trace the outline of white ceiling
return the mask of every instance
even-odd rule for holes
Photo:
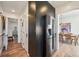
[[[50,4],[54,7],[55,7],[57,15],[58,14],[65,13],[73,10],[77,10],[78,9],[79,11],[79,1],[49,1]]]
[[[79,1],[49,1],[49,2],[53,7],[57,8],[65,6],[74,6],[77,7],[75,6],[79,7]]]
[[[57,7],[62,7],[62,6],[67,4],[71,2],[72,1],[49,1],[50,4],[54,6],[52,7],[59,8]]]
[[[73,18],[79,17],[79,10],[75,10],[68,12],[61,15],[62,20],[63,19],[68,18],[74,19]]]
[[[0,7],[2,8],[3,12],[12,13],[18,15],[22,14],[26,8],[26,1],[0,1]],[[71,6],[75,6],[77,9],[79,6],[79,2],[77,1],[73,2],[75,1],[49,1],[49,2],[53,7],[57,8],[70,5]],[[14,13],[10,10],[15,10],[15,13]],[[65,7],[65,9],[66,9],[66,8]]]
[[[2,8],[3,12],[12,13],[17,15],[18,15],[24,12],[26,5],[26,1],[0,1],[0,7]],[[13,13],[12,10],[15,10],[15,12]]]

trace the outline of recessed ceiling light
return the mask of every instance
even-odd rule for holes
[[[12,10],[12,12],[15,12],[15,10]]]
[[[45,6],[43,6],[40,10],[41,13],[43,13],[47,12],[47,7]]]

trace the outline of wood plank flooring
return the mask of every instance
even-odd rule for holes
[[[12,41],[10,40],[8,45],[8,49],[3,51],[1,55],[1,57],[28,57],[28,55],[27,50],[26,52],[24,48],[22,48],[21,44],[17,43],[18,42]]]
[[[59,50],[58,50],[52,54],[52,57],[79,57],[79,45],[76,46],[72,44],[68,44],[62,43],[64,44],[60,43],[60,47]],[[26,52],[24,48],[22,48],[21,44],[19,44],[14,41],[9,41],[8,48],[8,50],[4,50],[1,55],[1,57],[28,57],[28,55],[27,50]]]
[[[59,51],[58,49],[55,53],[54,52],[52,56],[55,57],[79,57],[79,45],[75,46],[74,44],[68,44],[62,43],[64,44],[60,43],[60,46]]]

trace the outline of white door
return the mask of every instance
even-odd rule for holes
[[[2,19],[0,15],[0,53],[1,55],[2,47]]]
[[[21,24],[20,29],[21,27],[21,31],[20,35],[21,39],[20,43],[22,43],[22,47],[25,48],[26,51],[28,51],[28,21],[26,15],[23,15],[23,16],[20,23]]]
[[[7,51],[8,43],[8,17],[6,17],[5,20],[5,47]]]

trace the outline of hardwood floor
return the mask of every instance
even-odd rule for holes
[[[21,44],[18,43],[14,41],[10,40],[8,45],[8,49],[3,51],[1,55],[1,57],[28,57],[28,55],[27,50],[26,52],[24,48],[22,48]]]
[[[74,44],[68,44],[62,43],[64,44],[60,43],[60,47],[59,50],[58,50],[52,54],[52,57],[79,57],[79,45],[75,46]],[[19,44],[14,41],[9,41],[8,48],[8,50],[4,50],[1,55],[1,57],[28,57],[28,55],[27,50],[26,52],[24,48],[22,48],[21,44]]]
[[[54,52],[52,56],[55,57],[79,57],[79,43],[76,47],[74,44],[68,44],[62,43],[64,44],[60,43],[60,46],[59,51],[58,49],[55,53]]]

